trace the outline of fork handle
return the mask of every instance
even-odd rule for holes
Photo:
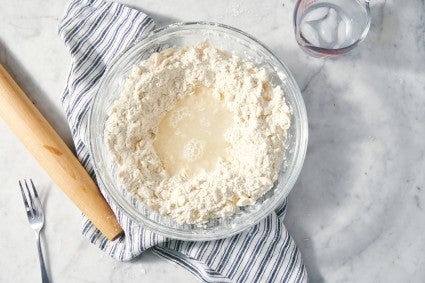
[[[81,210],[105,236],[112,240],[119,236],[123,231],[118,222],[113,212],[100,192],[93,180],[72,152],[48,122],[36,108],[22,90],[3,67],[0,63],[0,115],[3,119],[35,158],[46,171],[52,179],[64,192]]]
[[[36,236],[37,248],[39,257],[40,269],[41,269],[42,283],[49,283],[49,281],[45,265],[43,254],[41,246],[40,236],[40,232],[36,232]]]

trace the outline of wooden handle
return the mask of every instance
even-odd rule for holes
[[[7,124],[40,164],[46,171],[52,179],[63,191],[108,239],[113,240],[123,232],[113,212],[101,194],[96,185],[87,172],[64,142],[48,122],[35,107],[22,90],[0,63],[0,115]]]

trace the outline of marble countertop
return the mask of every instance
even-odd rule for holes
[[[317,59],[307,56],[296,44],[293,33],[292,14],[295,1],[225,1],[173,1],[122,1],[149,13],[159,26],[178,21],[208,20],[232,25],[253,35],[270,47],[289,67],[302,90],[309,118],[309,148],[301,175],[290,196],[286,225],[302,252],[311,282],[424,282],[425,278],[425,67],[425,6],[423,1],[415,0],[398,3],[394,1],[372,1],[373,24],[365,42],[351,53],[337,58]],[[80,233],[80,213],[48,177],[2,121],[0,125],[0,178],[2,185],[0,192],[0,212],[2,216],[0,231],[1,269],[0,282],[36,282],[40,275],[33,233],[28,225],[17,183],[18,179],[32,177],[40,189],[46,212],[44,239],[50,276],[56,282],[197,282],[190,273],[148,252],[132,262],[125,263],[117,262],[90,244]],[[56,31],[58,21],[64,11],[66,1],[19,0],[2,2],[0,12],[0,61],[11,73],[41,111],[71,147],[72,142],[60,104],[60,99],[70,63],[70,58]]]

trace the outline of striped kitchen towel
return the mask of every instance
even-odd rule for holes
[[[307,282],[307,275],[300,254],[293,240],[288,233],[283,223],[286,210],[286,201],[272,214],[258,224],[242,233],[232,237],[215,241],[199,242],[188,242],[169,239],[136,225],[115,206],[101,186],[100,189],[111,206],[125,232],[121,237],[114,241],[109,241],[84,217],[83,222],[83,234],[94,244],[114,258],[121,261],[129,260],[150,249],[156,254],[180,265],[187,269],[203,282]],[[69,4],[59,26],[59,34],[69,51],[72,58],[72,63],[62,101],[73,136],[78,157],[90,174],[95,177],[87,146],[87,113],[98,83],[111,61],[128,46],[153,29],[154,23],[149,17],[137,10],[118,3],[95,0],[73,0]]]

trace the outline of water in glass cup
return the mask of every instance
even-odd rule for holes
[[[296,38],[298,43],[305,51],[314,56],[318,57],[341,54],[345,53],[354,48],[360,42],[365,38],[370,26],[370,18],[369,1],[359,0],[299,0],[296,5],[294,13],[294,22]]]

